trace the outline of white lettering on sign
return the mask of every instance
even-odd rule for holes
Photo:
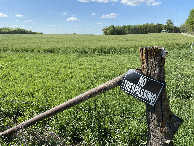
[[[142,76],[141,76],[137,85],[142,87],[145,86],[145,85],[147,81],[146,77]]]
[[[130,69],[126,74],[123,80],[122,79],[122,83],[120,86],[121,90],[122,90],[131,95],[153,106],[154,106],[157,100],[161,94],[162,91],[165,86],[165,82],[159,81],[144,75],[132,69]]]
[[[143,85],[144,87],[145,83],[144,81],[143,84],[141,84],[138,83],[138,85],[134,85],[136,84],[130,82],[127,80],[124,81],[125,86],[124,86],[126,91],[130,92],[129,91],[133,94],[139,96],[137,97],[142,98],[150,102],[151,105],[154,105],[154,100],[156,99],[157,95],[147,90],[143,89],[142,90],[142,85]],[[139,82],[143,83],[141,81]],[[140,80],[142,79],[141,77]]]

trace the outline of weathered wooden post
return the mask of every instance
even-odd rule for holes
[[[146,104],[146,115],[148,127],[147,145],[151,146],[172,145],[173,145],[173,139],[174,135],[178,130],[179,126],[182,124],[183,120],[174,115],[172,111],[170,110],[169,105],[169,100],[167,96],[166,88],[165,87],[162,93],[158,99],[155,105],[156,106],[151,106],[148,104]],[[141,69],[143,74],[156,80],[166,81],[165,80],[165,72],[164,68],[165,62],[165,53],[166,53],[163,47],[149,47],[145,48],[140,48],[140,53]]]

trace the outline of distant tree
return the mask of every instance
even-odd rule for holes
[[[108,35],[108,27],[106,27],[102,29],[104,35]]]
[[[180,27],[180,31],[184,33],[187,32],[188,32],[188,27],[186,23],[182,24]]]
[[[173,21],[174,20],[168,19],[166,23],[167,26],[174,26]]]
[[[153,27],[155,27],[154,23],[151,23],[149,26],[149,31],[150,33],[154,33],[155,32],[155,28]]]
[[[131,26],[132,27],[131,25],[127,25],[125,29],[126,34],[130,34],[131,32],[131,28],[132,30]]]
[[[127,26],[125,25],[121,26],[122,28],[123,35],[124,34],[126,34],[126,30]]]
[[[191,11],[190,9],[190,14],[188,18],[185,23],[186,23],[186,24],[188,28],[189,33],[190,32],[194,32],[194,9],[192,9]]]
[[[116,30],[114,25],[112,25],[108,27],[108,29],[107,34],[110,35],[116,35]]]
[[[174,26],[173,29],[173,33],[180,33],[181,31],[180,32],[180,27]]]
[[[122,35],[124,34],[122,26],[115,26],[115,33],[113,34]]]
[[[145,24],[143,24],[144,30],[144,32],[145,34],[149,33],[149,24],[147,23]]]
[[[115,26],[115,31],[116,35],[125,35],[126,34],[125,29],[127,27],[123,26]]]
[[[161,24],[157,23],[155,26],[155,30],[158,34],[159,33],[163,30],[164,25],[163,27],[163,24]]]
[[[165,29],[166,28],[169,32],[173,32],[173,29],[174,25],[173,20],[169,19],[168,19],[166,23]]]

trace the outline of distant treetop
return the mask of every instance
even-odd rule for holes
[[[44,34],[41,32],[32,32],[31,30],[27,30],[20,28],[13,28],[15,29],[7,27],[2,27],[4,28],[0,28],[0,34]]]

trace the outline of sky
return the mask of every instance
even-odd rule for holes
[[[185,22],[189,15],[191,9],[194,8],[194,0],[0,0],[0,27],[21,28],[38,32],[42,32],[45,34],[70,34],[74,33],[81,34],[103,34],[102,29],[107,26],[113,25],[117,26],[128,25],[135,25],[149,23],[158,23],[165,24],[168,19],[173,20],[175,26],[179,26]]]

